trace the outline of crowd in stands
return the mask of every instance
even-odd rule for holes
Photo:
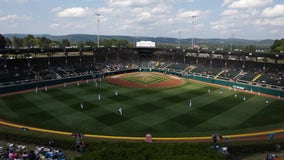
[[[268,154],[265,158],[265,160],[280,160],[280,159],[277,155],[273,154]]]
[[[255,82],[261,84],[266,84],[280,86],[284,86],[284,65],[282,64],[267,63],[243,60],[233,60],[218,58],[220,59],[215,58],[179,55],[159,54],[140,55],[132,53],[100,53],[95,56],[89,55],[54,57],[23,59],[12,59],[0,60],[0,84],[4,85],[9,84],[56,79],[89,74],[112,72],[141,67],[159,68],[159,69],[191,74],[195,74],[203,76],[209,76],[231,81],[246,83],[250,83]],[[255,79],[258,75],[259,77]]]
[[[57,148],[55,144],[55,141],[52,137],[48,142],[48,146],[36,146],[35,148],[31,149],[31,147],[27,147],[24,145],[9,143],[8,142],[6,146],[0,146],[0,159],[3,160],[67,160],[67,158],[62,150]],[[83,134],[77,133],[73,133],[71,136],[75,138],[74,151],[81,153],[85,152],[87,145],[83,140]]]
[[[59,149],[55,149],[52,147],[38,147],[38,146],[34,149],[27,149],[26,146],[22,145],[15,144],[15,145],[11,143],[8,143],[7,146],[0,146],[0,159],[7,160],[65,160],[67,159],[65,156],[63,151]]]

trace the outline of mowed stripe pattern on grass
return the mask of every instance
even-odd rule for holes
[[[154,136],[167,136],[171,137],[182,136],[193,136],[210,135],[216,132],[227,134],[251,132],[269,129],[274,129],[283,126],[284,120],[282,117],[284,110],[284,102],[274,99],[270,99],[270,104],[265,104],[265,98],[257,95],[253,95],[243,92],[238,92],[238,98],[234,97],[235,91],[227,89],[222,89],[222,95],[220,95],[220,88],[197,83],[188,82],[179,87],[163,89],[123,88],[104,82],[98,82],[97,88],[94,83],[82,82],[79,86],[72,85],[50,89],[46,92],[42,91],[4,97],[1,97],[0,104],[0,118],[6,120],[35,127],[59,130],[64,131],[96,134],[109,135],[138,136],[143,136],[147,133],[151,133]],[[121,107],[123,111],[122,117],[117,110]],[[80,109],[80,103],[84,103],[84,110]],[[191,99],[192,107],[188,106]],[[247,101],[242,101],[245,95]],[[208,92],[209,87],[211,91],[210,95]],[[115,91],[118,91],[118,95],[115,95]],[[101,101],[97,96],[101,95]]]

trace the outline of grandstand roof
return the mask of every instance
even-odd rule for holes
[[[215,50],[217,51],[207,50],[198,50],[186,49],[188,50],[182,49],[174,49],[154,48],[85,48],[81,49],[77,48],[49,48],[45,49],[37,48],[23,48],[21,49],[0,49],[0,54],[23,54],[36,53],[40,53],[44,54],[46,53],[67,52],[78,52],[95,51],[93,52],[99,51],[103,52],[105,51],[109,51],[124,50],[131,51],[143,54],[174,54],[172,53],[178,54],[189,53],[187,52],[194,53],[202,53],[211,54],[228,55],[238,56],[259,57],[264,57],[274,59],[284,59],[284,54],[272,53],[251,53],[243,51],[235,51],[231,52],[223,51]]]

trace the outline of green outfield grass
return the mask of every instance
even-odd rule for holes
[[[113,85],[104,80],[97,85],[97,88],[93,82],[83,82],[78,86],[74,84],[66,87],[61,87],[50,89],[46,92],[41,90],[37,93],[33,92],[17,95],[1,97],[0,104],[0,119],[11,121],[17,123],[41,128],[72,132],[86,133],[104,135],[137,136],[145,136],[146,133],[150,133],[156,137],[207,136],[217,132],[224,134],[231,134],[261,131],[281,128],[284,124],[284,101],[269,98],[270,104],[265,104],[265,97],[242,92],[237,92],[238,98],[234,96],[235,91],[224,88],[222,89],[223,95],[219,94],[220,88],[201,83],[185,82],[184,84],[174,88],[145,89],[141,88],[126,88]],[[123,110],[123,115],[121,116],[118,111],[121,106]],[[84,110],[79,109],[82,101],[84,105]],[[101,100],[98,100],[98,94],[101,94]],[[191,98],[192,106],[188,106]],[[209,87],[211,91],[210,95],[208,92]],[[117,89],[118,95],[114,95]],[[245,102],[243,96],[247,97]]]

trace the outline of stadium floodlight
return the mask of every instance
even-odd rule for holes
[[[233,50],[233,41],[232,43],[233,39],[234,33],[231,34],[230,45],[230,52],[234,51]]]
[[[182,32],[178,31],[178,44],[177,49],[180,49],[181,47],[181,33]]]
[[[192,21],[192,49],[194,49],[194,19],[198,16],[193,15],[192,17],[191,15]]]
[[[99,42],[99,28],[100,16],[101,16],[103,15],[98,13],[96,14],[97,18],[97,47],[98,49],[100,45]]]

